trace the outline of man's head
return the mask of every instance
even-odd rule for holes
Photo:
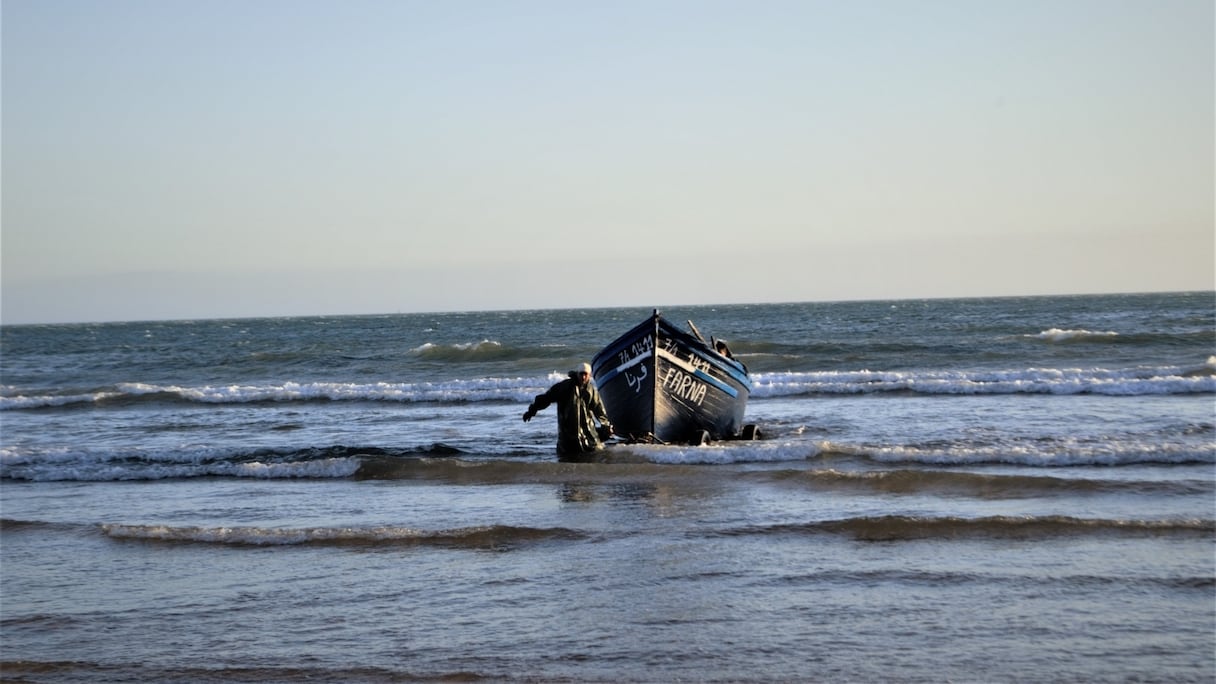
[[[575,379],[581,384],[586,384],[590,381],[591,375],[591,366],[587,363],[582,363],[573,370]]]

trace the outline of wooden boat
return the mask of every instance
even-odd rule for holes
[[[729,349],[718,340],[707,342],[689,320],[690,333],[677,328],[655,310],[651,317],[607,345],[592,361],[593,376],[616,434],[627,441],[670,443],[703,443],[708,440],[739,438],[754,439],[759,437],[755,426],[743,426],[745,406],[752,387],[746,366],[731,357]]]

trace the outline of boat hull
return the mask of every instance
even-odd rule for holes
[[[742,428],[746,403],[751,391],[751,382],[744,365],[718,353],[698,337],[678,329],[656,312],[648,319],[606,346],[592,361],[593,375],[617,435],[632,441],[655,441],[667,443],[697,442],[704,436],[714,439],[736,438]]]

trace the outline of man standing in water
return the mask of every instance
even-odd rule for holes
[[[537,412],[546,408],[553,403],[557,404],[558,431],[557,454],[561,457],[576,457],[602,449],[603,444],[595,426],[594,418],[605,428],[608,435],[612,435],[612,427],[597,389],[591,383],[591,366],[584,362],[578,369],[571,371],[568,378],[558,383],[542,394],[537,396],[523,415],[524,422],[528,422]]]

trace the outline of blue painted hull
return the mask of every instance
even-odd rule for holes
[[[742,428],[746,403],[751,390],[751,381],[743,364],[718,353],[700,338],[675,327],[656,311],[652,316],[605,347],[592,361],[593,376],[617,435],[632,441],[675,443],[695,442],[703,432],[712,439],[728,439],[738,436]]]

